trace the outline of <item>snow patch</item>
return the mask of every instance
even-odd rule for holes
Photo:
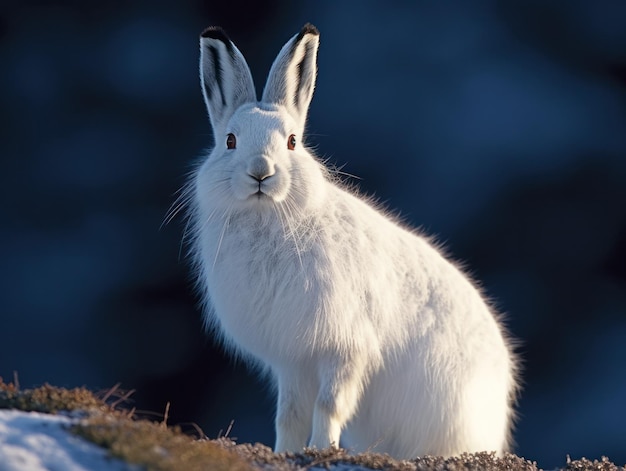
[[[72,434],[68,429],[77,420],[64,416],[14,410],[0,410],[0,471],[47,471],[54,470],[77,471],[124,471],[140,469],[109,457],[106,451]]]

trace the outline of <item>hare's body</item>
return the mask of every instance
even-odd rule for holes
[[[284,47],[271,70],[263,100],[257,104],[244,60],[220,29],[208,29],[203,38],[203,86],[216,136],[216,147],[194,177],[195,257],[211,314],[209,320],[220,329],[227,343],[266,366],[276,379],[278,395],[276,450],[297,450],[307,445],[322,447],[341,444],[355,451],[371,449],[405,459],[425,454],[453,455],[464,451],[503,451],[508,445],[515,364],[500,327],[478,290],[424,238],[406,229],[354,193],[332,182],[323,166],[299,145],[294,149],[292,135],[301,135],[314,81],[317,31],[307,26]],[[221,143],[228,136],[228,148]],[[230,73],[236,82],[227,82]]]

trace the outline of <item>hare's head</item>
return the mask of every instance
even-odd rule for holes
[[[202,88],[214,134],[215,146],[199,170],[196,179],[196,197],[201,209],[208,211],[253,211],[260,212],[283,205],[289,213],[300,211],[320,200],[324,185],[324,173],[322,167],[305,148],[302,141],[307,113],[315,85],[317,52],[320,35],[316,28],[308,24],[285,44],[272,65],[261,101],[257,101],[252,77],[245,59],[221,28],[212,27],[205,30],[200,39],[201,56],[200,69]]]

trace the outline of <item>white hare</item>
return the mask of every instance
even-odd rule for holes
[[[207,307],[206,320],[233,350],[270,372],[277,385],[276,451],[297,451],[308,445],[320,448],[342,445],[355,452],[371,449],[404,459],[426,454],[445,456],[480,450],[503,452],[509,445],[513,397],[516,390],[516,362],[502,325],[472,282],[420,233],[405,227],[355,192],[342,186],[303,144],[305,122],[316,79],[319,32],[308,24],[285,44],[272,65],[261,100],[257,100],[251,74],[245,59],[221,28],[211,27],[201,35],[201,84],[215,138],[215,146],[193,175],[189,189],[195,265]]]

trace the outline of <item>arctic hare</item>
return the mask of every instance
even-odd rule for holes
[[[206,322],[219,331],[227,346],[270,373],[277,386],[276,451],[297,451],[308,445],[319,448],[342,445],[352,451],[375,450],[400,458],[487,450],[502,453],[509,445],[516,362],[502,325],[471,280],[422,235],[402,225],[354,190],[342,186],[303,143],[305,123],[316,80],[319,32],[309,23],[285,44],[271,67],[261,101],[257,99],[250,70],[243,56],[220,27],[211,27],[202,32],[200,70],[202,89],[215,139],[214,148],[193,174],[189,188],[195,267],[206,305]]]

